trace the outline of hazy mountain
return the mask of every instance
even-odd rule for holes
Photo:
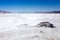
[[[46,12],[41,12],[38,11],[34,12],[15,12],[18,13],[60,13],[60,11],[56,11]],[[11,12],[0,10],[0,13],[13,13]]]
[[[46,12],[49,13],[60,13],[60,11],[52,11],[50,12]]]
[[[11,13],[13,12],[4,11],[0,10],[0,13]]]

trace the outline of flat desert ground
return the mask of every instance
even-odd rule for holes
[[[54,13],[48,14],[50,13],[46,14],[41,14],[43,13],[40,14],[36,13],[38,14],[30,13],[22,13],[24,14],[20,13],[21,14],[16,13],[12,13],[12,14],[7,13],[5,14],[0,14],[0,40],[60,40],[60,14],[52,14]],[[40,27],[36,27],[37,24],[41,22],[45,22],[46,21],[51,23],[57,28],[50,28]]]

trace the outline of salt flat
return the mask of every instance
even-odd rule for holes
[[[20,14],[15,13],[11,14],[5,13],[7,14],[0,14],[0,40],[60,40],[60,30],[59,32],[60,28],[59,25],[60,27],[60,14],[35,14],[31,13],[30,15],[30,13],[26,14],[27,13],[23,14],[22,13]],[[41,22],[45,22],[43,21],[47,21],[51,23],[55,26],[57,27],[55,28],[46,28],[36,27],[34,26]],[[23,24],[28,24],[26,25]]]

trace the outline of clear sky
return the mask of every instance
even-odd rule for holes
[[[34,12],[38,11],[43,12],[51,11],[55,11],[58,10],[56,11],[60,10],[60,0],[0,0],[0,10],[2,10],[14,12]]]

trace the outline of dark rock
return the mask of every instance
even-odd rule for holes
[[[48,22],[42,22],[37,25],[40,27],[46,27],[47,29],[47,27],[51,28],[55,28],[55,27],[52,23]]]

